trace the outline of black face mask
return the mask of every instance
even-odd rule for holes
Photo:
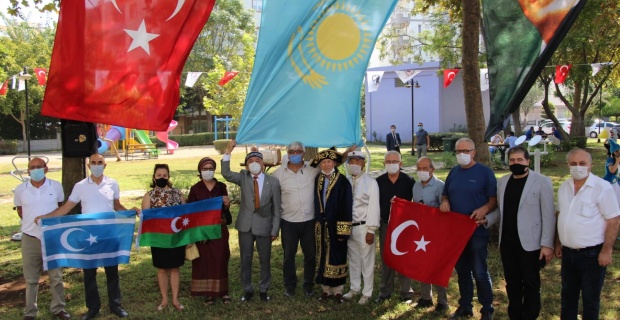
[[[156,179],[155,182],[156,186],[162,188],[166,187],[168,184],[168,179],[164,178],[158,178],[160,179]]]
[[[520,164],[513,164],[509,166],[510,171],[515,175],[521,175],[525,174],[527,169],[528,169],[528,166]]]

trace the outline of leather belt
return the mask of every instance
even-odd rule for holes
[[[356,226],[363,225],[367,222],[366,221],[362,221],[360,222],[352,223],[352,226]]]
[[[572,251],[579,252],[586,251],[594,249],[598,249],[602,248],[603,243],[598,245],[588,247],[575,249],[567,247],[566,248]]]

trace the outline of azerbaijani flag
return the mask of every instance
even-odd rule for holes
[[[150,209],[146,209],[142,211],[140,224],[139,245],[144,246],[148,246],[166,248],[173,248],[205,240],[217,239],[221,238],[221,211],[223,202],[222,197],[218,197],[181,205]]]

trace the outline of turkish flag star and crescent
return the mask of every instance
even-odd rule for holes
[[[456,76],[456,74],[461,70],[459,69],[445,69],[444,72],[444,88],[447,88],[453,81]]]
[[[47,85],[41,114],[66,119],[110,124],[130,128],[166,131],[178,105],[181,71],[197,37],[208,19],[216,0],[186,0],[182,1],[156,0],[145,1],[139,0],[62,0]]]
[[[567,77],[572,66],[570,64],[568,65],[561,65],[556,66],[555,77],[554,82],[557,84],[563,84],[565,81]]]
[[[33,71],[35,72],[39,85],[43,86],[44,84],[45,86],[47,75],[47,69],[45,68],[34,68]]]
[[[383,259],[388,266],[406,276],[422,282],[443,286],[447,286],[454,267],[463,250],[478,225],[467,215],[450,212],[445,213],[436,208],[398,198],[395,198],[392,204],[388,226]]]

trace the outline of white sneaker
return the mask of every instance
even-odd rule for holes
[[[347,300],[351,300],[352,299],[356,296],[359,295],[359,292],[351,290],[349,292],[343,295],[343,298]]]
[[[358,302],[359,305],[366,305],[371,298],[371,297],[366,296],[362,296]]]

